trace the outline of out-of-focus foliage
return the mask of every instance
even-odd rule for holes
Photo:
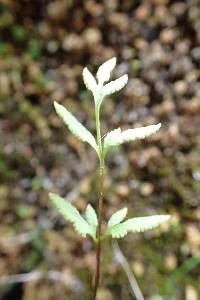
[[[47,195],[50,191],[67,197],[83,212],[90,201],[96,209],[96,157],[92,150],[68,134],[54,112],[53,101],[59,102],[70,109],[86,127],[94,129],[93,102],[82,81],[81,74],[86,64],[94,75],[98,66],[109,58],[117,56],[119,64],[113,76],[117,78],[125,73],[129,74],[129,83],[123,91],[107,99],[102,111],[103,124],[102,131],[107,132],[122,125],[122,130],[132,127],[146,126],[160,122],[164,125],[157,135],[131,145],[126,145],[118,152],[109,152],[107,160],[109,167],[106,177],[106,220],[116,210],[128,203],[130,215],[138,215],[168,212],[172,215],[172,226],[166,225],[142,236],[135,234],[128,237],[120,245],[136,276],[146,297],[166,299],[197,300],[200,293],[198,278],[199,271],[200,169],[200,70],[200,22],[199,0],[176,1],[164,0],[134,1],[130,0],[88,1],[45,0],[23,1],[2,0],[0,4],[0,215],[1,219],[0,234],[0,284],[2,276],[37,271],[45,272],[44,279],[11,285],[0,285],[0,299],[70,299],[89,298],[95,258],[92,243],[74,235],[72,229],[51,209]],[[99,299],[132,299],[127,279],[121,269],[112,258],[111,245],[105,245],[103,261],[105,275],[104,288],[100,292]],[[53,278],[48,271],[60,271]]]

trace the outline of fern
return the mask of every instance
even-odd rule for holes
[[[80,140],[88,143],[94,148],[98,156],[100,170],[99,175],[100,187],[99,214],[98,219],[94,208],[89,204],[87,205],[84,219],[80,214],[76,208],[70,203],[61,197],[51,193],[49,195],[52,202],[64,218],[72,223],[76,231],[84,237],[90,235],[97,244],[96,251],[96,268],[95,281],[94,300],[96,300],[97,291],[99,284],[101,259],[101,243],[103,239],[109,236],[113,238],[121,238],[130,232],[142,232],[157,227],[163,222],[168,221],[170,217],[169,215],[157,215],[153,216],[132,218],[124,221],[127,214],[127,208],[120,209],[111,216],[108,222],[106,230],[102,232],[104,197],[103,185],[104,181],[105,157],[107,152],[111,147],[115,147],[124,143],[146,138],[160,129],[161,124],[147,126],[139,128],[133,128],[123,131],[119,128],[111,131],[106,134],[104,139],[101,135],[100,120],[100,111],[101,105],[105,97],[110,95],[122,89],[128,81],[128,75],[126,74],[108,83],[111,74],[116,64],[116,59],[115,57],[108,60],[99,67],[96,74],[96,79],[87,68],[83,68],[83,79],[87,89],[93,93],[95,108],[96,134],[96,138],[64,107],[56,102],[54,102],[55,110],[73,134]]]

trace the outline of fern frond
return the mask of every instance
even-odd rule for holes
[[[170,219],[170,215],[156,215],[154,216],[142,217],[132,218],[122,223],[107,228],[105,235],[110,235],[114,238],[121,238],[125,236],[128,232],[144,232],[144,231],[152,229],[158,226],[162,223],[167,221]]]
[[[61,105],[56,102],[54,102],[55,109],[57,113],[63,121],[68,127],[72,134],[73,134],[79,139],[82,141],[89,143],[96,151],[98,154],[98,147],[95,140],[94,136],[69,112],[65,107]]]
[[[89,91],[90,90],[93,94],[94,96],[97,91],[97,84],[95,79],[91,73],[87,68],[86,66],[83,70],[82,76],[83,74],[83,80],[85,84],[85,85]]]
[[[92,206],[89,203],[86,208],[85,216],[88,223],[93,226],[96,227],[97,227],[98,223],[98,221],[96,213]]]
[[[106,84],[103,88],[104,97],[105,96],[110,95],[120,90],[125,86],[128,81],[128,75],[126,74],[117,79]]]
[[[64,218],[72,223],[75,229],[78,233],[84,237],[86,237],[87,234],[93,237],[94,239],[94,234],[93,229],[80,214],[76,208],[73,205],[63,198],[55,194],[51,193],[49,193],[49,196],[52,202],[57,209]]]
[[[143,139],[149,136],[154,133],[155,133],[160,129],[161,125],[161,123],[158,124],[132,129],[130,129],[123,131],[119,128],[112,131],[108,132],[104,139],[104,152],[106,153],[110,147],[112,147],[117,146],[121,144],[139,139]]]
[[[155,125],[151,125],[143,127],[133,129],[129,129],[122,132],[122,138],[123,142],[127,142],[136,140],[137,139],[143,139],[155,133],[160,129],[161,125],[161,123],[159,123]]]

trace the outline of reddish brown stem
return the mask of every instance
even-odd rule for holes
[[[98,213],[99,215],[99,222],[97,232],[97,237],[96,256],[96,268],[95,279],[94,294],[94,298],[92,299],[96,300],[97,291],[99,286],[100,276],[100,269],[101,251],[101,230],[102,226],[103,208],[103,191],[104,173],[104,160],[100,161],[100,165],[99,182],[99,194],[100,192],[99,201]]]

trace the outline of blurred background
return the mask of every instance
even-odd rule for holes
[[[115,211],[125,206],[129,207],[129,216],[142,216],[160,213],[172,213],[171,223],[144,234],[130,234],[124,239],[119,241],[120,249],[128,261],[146,299],[157,300],[200,300],[200,227],[200,70],[200,0],[175,1],[171,0],[108,0],[102,1],[54,0],[0,0],[0,221],[0,300],[10,300],[90,299],[92,279],[95,267],[95,250],[90,240],[83,239],[74,233],[71,225],[65,221],[50,204],[47,193],[51,191],[66,197],[82,212],[88,202],[97,207],[97,170],[98,162],[94,151],[74,138],[57,116],[53,107],[53,100],[60,102],[73,112],[82,123],[95,133],[94,110],[93,100],[82,82],[82,70],[85,65],[94,73],[102,62],[114,56],[119,60],[113,79],[128,72],[129,84],[119,93],[105,100],[102,112],[102,133],[120,126],[124,129],[136,126],[143,126],[162,122],[162,128],[158,133],[144,141],[126,145],[108,155],[105,188],[105,221]],[[112,246],[108,240],[104,246],[102,261],[103,278],[98,300],[134,299],[126,275],[113,254]]]

